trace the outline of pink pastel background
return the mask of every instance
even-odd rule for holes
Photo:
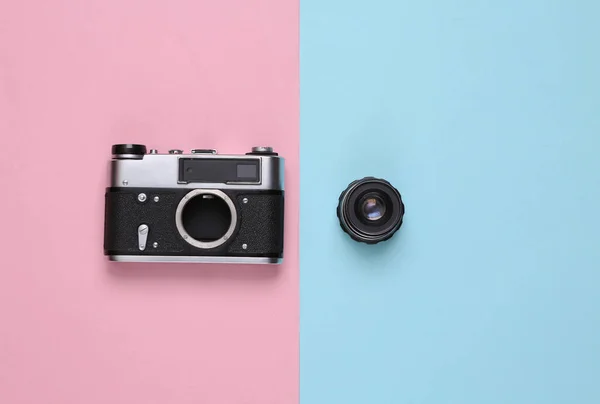
[[[2,193],[0,215],[0,404],[153,404],[220,403],[295,404],[298,400],[298,0],[149,1],[145,0],[0,0],[0,176]],[[109,263],[102,254],[103,205],[111,143],[139,142],[163,151],[170,148],[217,148],[220,152],[245,153],[252,145],[271,144],[286,158],[286,230],[285,263],[278,267],[264,266],[150,265]]]

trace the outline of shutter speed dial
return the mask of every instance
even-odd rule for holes
[[[245,154],[250,155],[257,155],[272,156],[276,156],[279,154],[275,152],[274,151],[273,147],[267,146],[255,146],[257,147],[253,147],[251,152]]]

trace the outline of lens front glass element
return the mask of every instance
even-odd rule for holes
[[[182,220],[183,226],[190,237],[201,242],[212,242],[217,240],[224,236],[229,229],[232,219],[229,207],[225,201],[219,197],[211,194],[200,194],[190,199],[182,210]]]
[[[362,213],[367,220],[371,221],[375,221],[379,220],[385,216],[386,210],[386,206],[384,202],[380,197],[376,196],[371,196],[364,199],[362,203]]]

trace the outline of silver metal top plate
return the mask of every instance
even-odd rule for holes
[[[231,155],[208,154],[148,154],[140,159],[112,159],[110,163],[111,177],[111,186],[118,187],[180,188],[229,189],[267,190],[284,190],[284,158],[277,156]],[[261,182],[256,184],[248,184],[234,183],[230,184],[220,183],[178,183],[179,173],[179,158],[226,159],[260,159]]]

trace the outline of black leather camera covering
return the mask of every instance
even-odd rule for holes
[[[237,225],[231,238],[221,246],[211,249],[199,249],[192,246],[183,239],[176,228],[175,216],[178,203],[191,189],[155,188],[136,188],[115,187],[106,189],[105,206],[104,254],[109,255],[150,255],[173,256],[226,256],[283,258],[284,191],[221,190],[231,198],[237,211]],[[139,250],[137,229],[140,224],[148,224],[149,230],[145,251]],[[147,197],[144,202],[137,201],[139,193],[144,193]],[[159,198],[159,202],[154,202],[155,195]],[[248,199],[247,204],[242,202],[244,198]],[[242,244],[247,244],[247,249],[242,248]],[[153,247],[153,242],[157,242],[157,248]]]

